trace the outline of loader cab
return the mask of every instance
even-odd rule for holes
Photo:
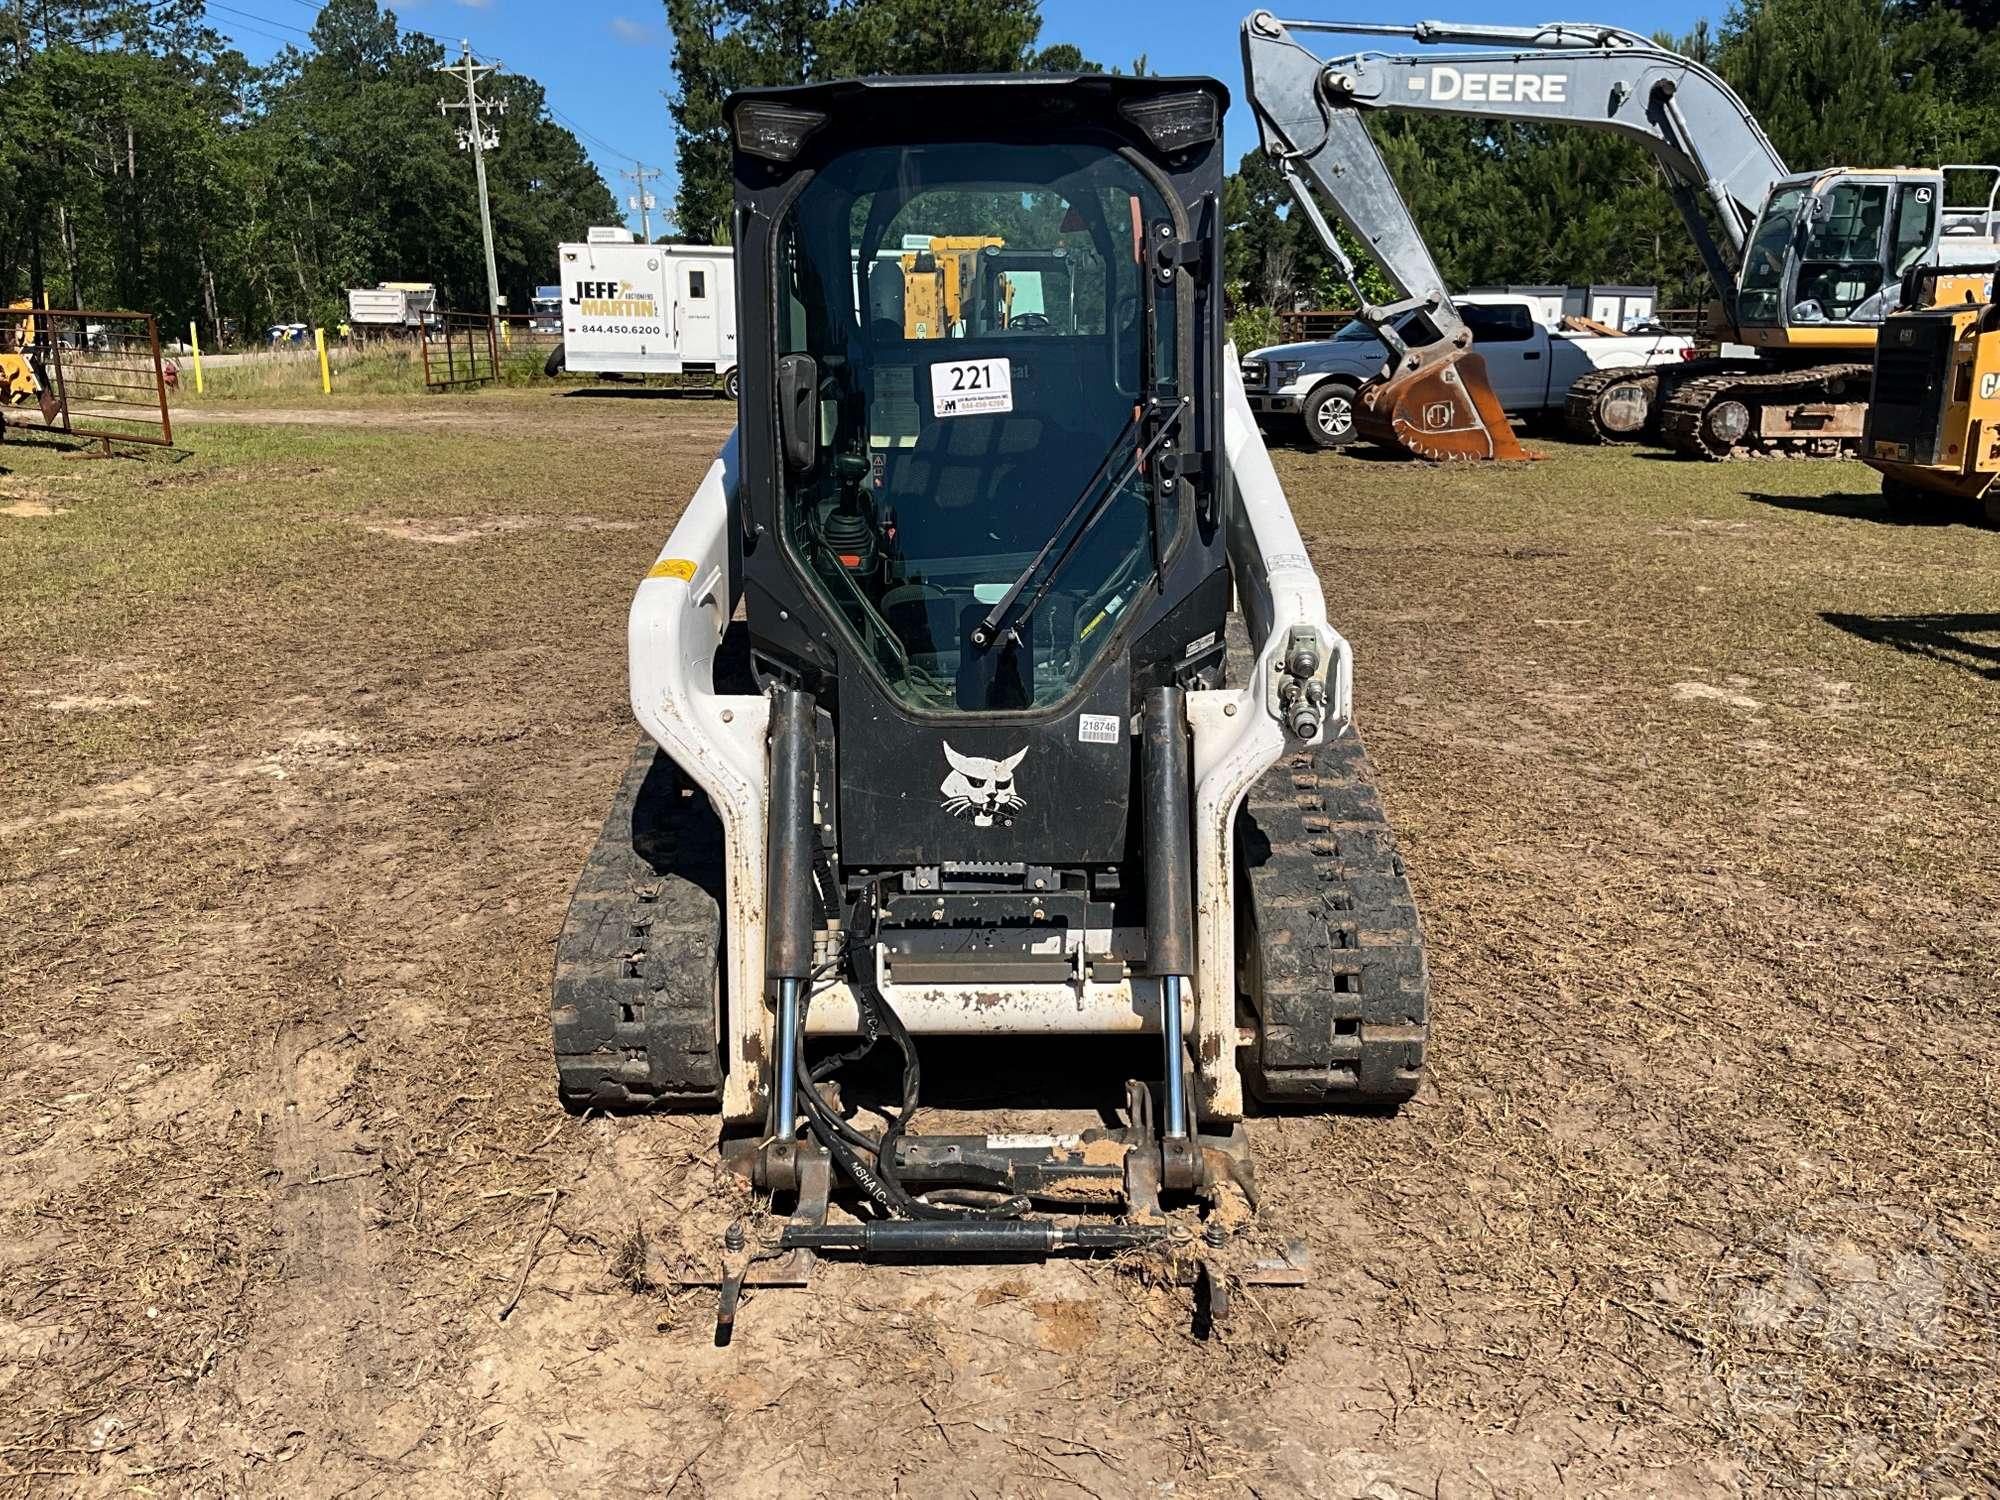
[[[1995,218],[1988,183],[2000,181],[2000,168],[1952,167],[1937,170],[1823,171],[1776,182],[1748,242],[1738,292],[1738,320],[1745,340],[1764,348],[1870,347],[1884,318],[1898,306],[1903,278],[1919,266],[1950,260],[1992,242]],[[1947,189],[1964,187],[1975,176],[1986,198],[1982,206],[1948,205]]]
[[[1078,858],[1118,858],[1131,768],[1099,745],[1127,746],[1127,725],[1145,688],[1217,670],[1228,589],[1220,526],[1220,121],[1228,96],[1213,80],[1013,76],[876,80],[740,93],[727,106],[735,157],[741,302],[744,581],[751,638],[764,676],[806,688],[840,723],[843,761],[872,760],[870,791],[925,810],[868,842],[879,858],[936,849],[958,819],[995,858],[1019,823]],[[962,770],[1022,764],[1045,791],[1073,772],[1099,814],[1046,825],[1017,785]],[[974,813],[938,797],[941,776],[978,782]]]

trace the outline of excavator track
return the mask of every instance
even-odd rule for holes
[[[724,841],[720,823],[705,797],[649,739],[641,737],[600,836],[582,868],[557,946],[550,1003],[560,1098],[570,1108],[711,1110],[721,1101],[719,985],[723,966]]]
[[[1873,367],[1865,363],[1842,363],[1764,372],[1736,369],[1684,380],[1666,393],[1660,404],[1660,435],[1676,451],[1707,459],[1764,456],[1838,458],[1859,448],[1859,421],[1848,420],[1854,407],[1865,408]],[[1778,433],[1766,432],[1765,414],[1775,407],[1785,408],[1794,430]]]
[[[1570,387],[1565,406],[1565,427],[1571,437],[1585,442],[1616,443],[1658,439],[1662,402],[1687,382],[1722,374],[1757,370],[1753,363],[1709,357],[1668,365],[1611,367],[1592,371],[1578,378]]]
[[[1248,886],[1250,917],[1243,952],[1257,1040],[1242,1055],[1244,1078],[1255,1098],[1276,1105],[1350,1104],[1394,1107],[1414,1094],[1421,1081],[1428,1031],[1428,977],[1421,925],[1404,867],[1375,789],[1372,765],[1353,732],[1335,741],[1288,756],[1253,787],[1241,816],[1236,839]]]

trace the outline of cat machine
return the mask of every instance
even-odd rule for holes
[[[756,1188],[761,1209],[730,1229],[715,1275],[725,1339],[743,1286],[799,1284],[816,1256],[1145,1254],[1199,1286],[1207,1317],[1222,1315],[1234,1284],[1300,1280],[1301,1258],[1258,1227],[1246,1114],[1256,1107],[1394,1109],[1419,1087],[1429,1015],[1419,918],[1353,722],[1352,666],[1224,345],[1221,270],[1223,85],[1207,79],[1021,75],[831,83],[737,94],[724,110],[733,147],[742,340],[740,421],[633,597],[628,636],[631,702],[644,734],[580,879],[557,947],[552,1002],[557,1088],[571,1109],[717,1111],[724,1155]],[[1004,241],[1016,315],[919,337],[872,305],[863,268],[937,226]],[[922,1106],[970,1039],[1001,1118],[926,1130]],[[1074,1129],[1043,1118],[1053,1081],[1082,1071],[1092,1113]]]
[[[1907,519],[1941,521],[1977,517],[2000,527],[2000,360],[2000,305],[1995,299],[1996,265],[1953,271],[1928,268],[1911,274],[1901,310],[1886,319],[1877,349],[1863,460],[1882,474],[1883,497],[1892,510]]]

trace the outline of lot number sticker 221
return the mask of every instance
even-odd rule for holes
[[[930,365],[934,416],[941,418],[977,414],[1008,412],[1013,409],[1010,361],[1006,357],[941,362]]]

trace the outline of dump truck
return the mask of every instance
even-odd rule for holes
[[[627,636],[631,704],[643,734],[580,876],[557,946],[551,1000],[556,1091],[572,1110],[714,1110],[723,1120],[722,1154],[758,1195],[709,1266],[725,1340],[745,1286],[799,1285],[819,1254],[929,1257],[1133,1252],[1193,1281],[1206,1318],[1226,1316],[1232,1286],[1297,1281],[1305,1267],[1256,1220],[1251,1109],[1392,1111],[1420,1086],[1430,1017],[1422,924],[1355,725],[1352,662],[1250,410],[1225,333],[1221,263],[1224,85],[1207,78],[1008,75],[870,80],[740,92],[724,105],[734,164],[741,347],[739,422],[634,594]],[[1007,255],[1064,255],[1076,289],[1057,312],[915,338],[868,295],[882,252],[947,220],[957,233],[1004,238]],[[978,1042],[980,1079],[1025,1106],[1096,1045],[1112,1049],[1084,1081],[1095,1112],[1075,1130],[922,1130],[937,1045]],[[871,1052],[888,1054],[886,1097],[870,1093]]]
[[[437,294],[435,285],[427,282],[383,282],[372,288],[351,288],[347,290],[348,322],[354,329],[374,333],[384,333],[394,330],[415,335],[436,312]]]

